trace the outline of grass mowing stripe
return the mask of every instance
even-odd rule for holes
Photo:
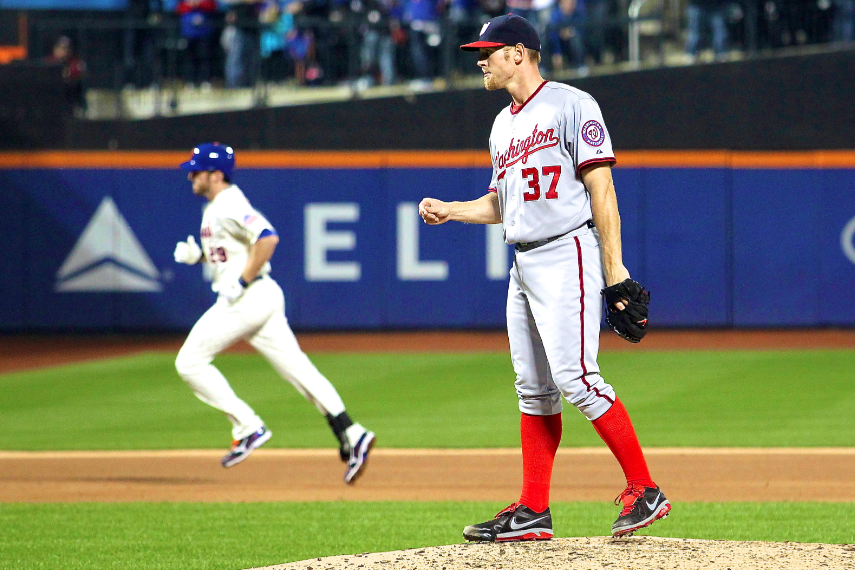
[[[629,409],[643,446],[782,447],[850,446],[855,439],[855,384],[850,381],[854,350],[669,352],[603,353],[600,358],[602,372]],[[198,401],[174,371],[174,354],[150,353],[111,360],[0,375],[0,450],[227,448],[230,442],[230,424],[222,414]],[[352,417],[375,430],[383,447],[517,447],[519,415],[509,355],[500,353],[406,354],[324,354],[313,355],[313,360],[337,387]],[[319,412],[276,374],[265,360],[256,354],[225,354],[215,360],[237,392],[263,417],[275,434],[268,447],[335,447],[335,440]],[[567,404],[564,416],[564,446],[602,446],[602,442],[581,414]],[[832,398],[806,398],[809,388],[818,386]]]
[[[101,570],[132,568],[143,570],[180,569],[193,570],[234,570],[338,554],[376,552],[462,542],[461,532],[464,525],[484,521],[506,505],[497,503],[436,503],[388,502],[366,503],[325,502],[321,503],[119,503],[1,504],[0,511],[0,569]],[[678,503],[671,516],[639,534],[685,538],[842,543],[855,543],[855,503]],[[618,509],[612,505],[600,503],[560,503],[552,506],[556,536],[607,536]]]

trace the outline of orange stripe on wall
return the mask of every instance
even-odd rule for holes
[[[237,166],[248,168],[446,168],[491,167],[488,150],[440,151],[243,151],[237,150]],[[855,150],[830,151],[826,150],[776,152],[714,151],[617,151],[618,167],[653,168],[696,168],[793,169],[855,168]],[[190,152],[160,151],[35,151],[31,152],[0,152],[0,169],[79,168],[93,169],[108,168],[174,168],[189,158]]]
[[[491,160],[488,151],[343,151],[238,151],[236,162],[237,167],[256,168],[348,168],[429,167],[434,168],[491,166]],[[191,152],[135,151],[38,151],[34,152],[0,152],[0,169],[21,168],[177,168],[180,163],[189,159]]]
[[[660,168],[711,168],[774,169],[851,168],[855,167],[855,151],[851,150],[831,151],[827,150],[805,151],[723,151],[617,151],[618,166]]]

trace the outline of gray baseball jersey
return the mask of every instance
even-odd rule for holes
[[[498,194],[506,243],[532,242],[564,234],[585,224],[591,217],[590,198],[578,174],[583,167],[599,162],[615,162],[610,138],[597,103],[589,94],[569,86],[553,82],[544,82],[522,106],[511,105],[498,114],[490,136],[490,149],[494,172],[489,190]]]
[[[615,401],[614,389],[600,376],[597,360],[604,280],[598,233],[585,223],[592,218],[590,198],[579,175],[583,167],[599,162],[615,163],[609,136],[598,105],[589,94],[563,84],[544,82],[524,104],[507,108],[498,115],[489,140],[494,169],[491,190],[497,192],[506,241],[517,245],[510,275],[507,309],[507,324],[520,410],[531,415],[552,415],[562,411],[561,395],[592,421],[604,414]]]

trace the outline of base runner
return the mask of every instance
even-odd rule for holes
[[[201,221],[201,248],[192,235],[176,245],[174,256],[176,262],[192,265],[201,262],[210,264],[213,274],[212,290],[218,294],[217,301],[195,324],[176,358],[176,370],[200,400],[224,412],[232,424],[233,446],[220,463],[228,468],[246,459],[252,451],[270,440],[271,432],[250,406],[236,395],[226,379],[212,363],[216,354],[243,338],[267,359],[281,376],[290,383],[325,416],[340,444],[340,458],[347,463],[344,480],[351,484],[363,473],[369,453],[375,441],[375,434],[351,420],[336,389],[316,368],[299,346],[285,316],[283,291],[269,275],[271,268],[269,261],[279,241],[276,231],[264,216],[254,209],[239,187],[230,182],[235,165],[233,148],[217,143],[207,143],[196,146],[189,161],[179,166],[188,172],[194,194],[208,199]]]

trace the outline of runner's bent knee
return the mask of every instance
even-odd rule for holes
[[[195,374],[208,365],[213,361],[213,355],[209,358],[204,357],[201,353],[193,350],[187,349],[186,343],[179,352],[175,361],[175,367],[179,375],[186,381]]]

